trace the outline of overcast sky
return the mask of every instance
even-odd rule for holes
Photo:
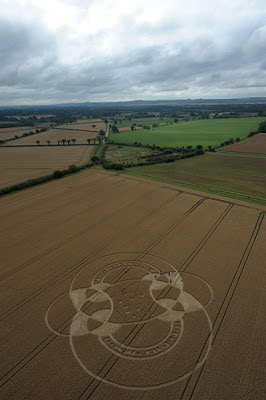
[[[266,0],[41,0],[0,0],[0,104],[48,104],[65,102],[108,101],[143,99],[225,98],[253,96],[266,96]]]

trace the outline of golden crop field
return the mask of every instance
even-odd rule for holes
[[[63,129],[83,130],[86,131],[86,130],[91,131],[97,131],[99,134],[99,132],[101,129],[105,131],[106,129],[106,125],[104,122],[100,121],[97,121],[89,120],[86,122],[82,122],[70,124],[66,124],[58,126],[58,128]],[[93,126],[94,124],[95,126],[95,127]]]
[[[9,147],[0,147],[0,187],[5,187],[31,179],[39,177],[53,173],[55,170],[68,168],[69,165],[74,164],[78,166],[84,164],[88,163],[93,146],[69,146],[50,147],[31,147],[27,148]]]
[[[262,332],[265,321],[265,250],[266,234],[265,207],[184,189],[171,185],[94,169],[2,198],[0,210],[1,226],[1,330],[2,353],[0,391],[2,399],[52,400],[81,399],[101,400],[106,399],[185,400],[262,399],[264,374],[262,349],[264,344]]]
[[[4,128],[0,128],[0,140],[4,140],[12,138],[16,137],[14,135],[21,136],[24,134],[22,133],[28,133],[32,131],[34,132],[36,131],[36,127],[35,127],[29,126],[31,127],[22,127]]]
[[[93,132],[65,129],[51,129],[45,132],[21,138],[8,143],[8,145],[14,146],[27,145],[37,145],[35,141],[40,141],[40,145],[47,145],[49,140],[51,144],[56,144],[63,139],[70,140],[70,145],[73,145],[71,139],[75,138],[77,144],[87,144],[87,139],[92,139],[98,137],[98,132]],[[67,142],[64,146],[68,146]],[[61,142],[60,145],[64,145]]]

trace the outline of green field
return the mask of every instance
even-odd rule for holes
[[[144,159],[141,158],[152,154],[158,154],[159,152],[158,151],[154,151],[150,149],[125,146],[115,145],[109,145],[107,150],[105,154],[105,159],[113,163],[139,163],[140,161],[144,162]]]
[[[266,159],[262,157],[239,157],[234,155],[211,153],[207,153],[203,155],[170,163],[151,165],[139,167],[133,167],[128,169],[126,173],[157,180],[206,192],[219,194],[223,196],[261,203],[266,205],[266,187],[265,183],[266,169]]]
[[[126,127],[131,126],[134,124],[138,125],[136,126],[143,125],[148,125],[152,126],[153,123],[166,124],[168,120],[169,121],[172,121],[173,119],[166,118],[164,119],[160,119],[159,117],[155,117],[153,118],[149,118],[141,119],[143,118],[136,119],[132,118],[132,120],[122,120],[122,122],[119,121],[119,117],[117,120],[117,124],[115,125],[119,128],[120,127]],[[114,122],[111,122],[111,126],[113,123]]]
[[[144,144],[174,147],[179,147],[192,145],[193,147],[200,144],[207,148],[209,144],[214,147],[220,146],[221,143],[232,138],[239,138],[244,139],[250,132],[258,129],[259,123],[265,120],[265,117],[250,117],[248,118],[216,119],[204,120],[199,120],[179,123],[171,125],[161,126],[152,130],[141,130],[117,133],[111,134],[110,139],[116,142],[125,143],[130,143],[139,142]]]

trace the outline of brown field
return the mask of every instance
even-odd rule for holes
[[[33,148],[0,148],[0,188],[5,187],[31,179],[50,174],[59,169],[66,169],[70,164],[80,165],[88,163],[93,146],[68,146],[38,148],[37,146]]]
[[[47,145],[47,139],[53,144],[57,144],[57,141],[63,139],[70,140],[75,137],[77,144],[87,144],[87,139],[97,138],[98,132],[77,131],[73,130],[60,128],[61,129],[51,129],[45,132],[35,135],[24,137],[8,143],[8,145],[16,146],[25,145],[36,145],[36,141],[39,140],[40,144]],[[68,146],[67,142],[64,146]],[[72,145],[72,142],[69,143]]]
[[[24,134],[22,133],[27,133],[32,131],[35,132],[37,128],[35,127],[15,127],[11,128],[1,128],[0,131],[0,140],[4,140],[12,138],[16,135],[18,136],[22,136]]]
[[[51,400],[82,399],[100,400],[105,399],[186,400],[191,399],[210,400],[233,399],[259,400],[264,398],[263,391],[264,370],[262,349],[264,344],[263,329],[265,322],[265,248],[266,234],[265,207],[184,190],[175,186],[96,170],[90,170],[85,172],[3,198],[0,205],[1,231],[1,313],[2,327],[1,399]]]
[[[91,123],[93,124],[102,123],[102,120],[100,119],[80,119],[79,121],[78,119],[76,123],[78,124]]]
[[[261,154],[265,154],[266,156],[266,134],[262,133],[251,137],[253,138],[246,139],[237,143],[219,148],[219,151],[224,151],[241,152],[246,153]]]
[[[132,130],[131,129],[131,127],[129,126],[125,127],[119,127],[119,132],[128,131]],[[144,129],[141,127],[136,126],[135,129],[135,130]]]
[[[58,128],[63,129],[71,129],[76,130],[74,129],[81,130],[85,130],[83,131],[90,130],[99,132],[101,129],[105,131],[106,129],[106,124],[102,122],[90,122],[88,123],[82,123],[66,124],[58,126]],[[95,128],[91,125],[96,125],[96,127]]]

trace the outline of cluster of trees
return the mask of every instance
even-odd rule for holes
[[[265,121],[260,123],[259,126],[258,131],[262,133],[266,133],[266,119]]]
[[[239,142],[240,140],[239,136],[238,138],[234,139],[235,138],[230,138],[229,140],[222,142],[220,146],[222,147],[226,145],[234,144],[235,142]]]
[[[111,169],[120,170],[134,166],[138,166],[154,164],[170,162],[177,160],[193,157],[199,155],[204,154],[204,150],[202,145],[197,145],[195,149],[192,148],[192,146],[187,146],[187,148],[172,148],[156,146],[155,144],[151,145],[143,145],[140,143],[135,142],[134,144],[121,143],[117,143],[113,141],[110,141],[109,144],[115,144],[121,146],[123,146],[149,148],[153,150],[157,150],[157,152],[153,154],[146,155],[141,157],[143,161],[136,163],[127,162],[121,163],[114,163],[109,161],[105,159],[105,154],[108,144],[104,146],[101,156],[94,160],[91,160],[97,163],[101,163],[105,169]]]
[[[119,130],[116,125],[112,125],[111,129],[112,133],[119,133]]]

